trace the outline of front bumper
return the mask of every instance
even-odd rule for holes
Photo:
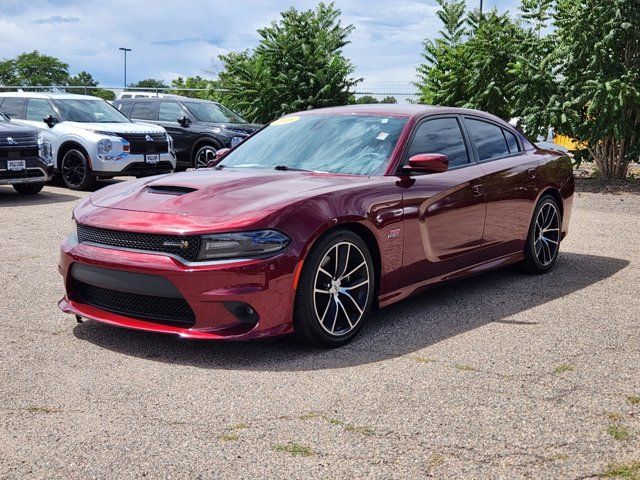
[[[118,160],[106,160],[99,157],[92,158],[92,169],[94,174],[103,178],[109,178],[117,176],[147,176],[165,173],[169,173],[175,169],[176,165],[176,156],[171,152],[159,154],[159,161],[156,163],[147,163],[144,154],[126,154]]]
[[[108,248],[85,243],[79,243],[74,233],[63,239],[58,269],[64,280],[66,293],[59,303],[59,307],[65,312],[117,326],[146,331],[173,334],[192,339],[245,340],[286,334],[292,332],[292,315],[294,295],[293,284],[293,270],[295,266],[286,256],[230,262],[208,262],[202,266],[182,263],[178,259],[160,254]],[[115,276],[128,275],[132,278],[140,278],[140,275],[153,276],[165,285],[170,284],[186,301],[193,312],[195,321],[189,326],[119,313],[113,309],[100,308],[85,301],[80,293],[83,284],[74,270],[73,264],[85,265],[109,273],[116,272]],[[248,305],[256,313],[257,321],[241,320],[229,305]]]
[[[44,183],[50,180],[53,174],[53,165],[48,165],[41,159],[36,157],[30,158],[19,158],[19,160],[25,160],[26,169],[21,171],[13,171],[7,170],[7,159],[0,160],[0,185],[9,185],[31,183]]]

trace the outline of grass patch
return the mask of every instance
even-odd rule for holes
[[[615,464],[609,465],[608,469],[600,476],[610,478],[619,478],[631,480],[640,480],[640,461],[636,461],[626,464]]]
[[[616,424],[612,424],[607,429],[607,433],[617,440],[626,440],[630,437],[630,433],[628,429],[622,425]]]
[[[552,462],[553,461],[564,461],[569,459],[570,458],[569,455],[565,454],[558,454],[551,457]]]
[[[244,423],[241,423],[231,426],[232,431],[233,430],[240,430],[249,428],[250,427],[246,424]]]
[[[34,407],[29,407],[27,410],[31,413],[45,413],[47,414],[60,413],[60,410],[55,408],[50,407],[46,407],[32,406]]]
[[[318,413],[313,412],[309,412],[300,416],[299,419],[303,420],[307,420],[317,418],[320,416]]]
[[[240,437],[236,434],[224,434],[219,437],[220,440],[224,442],[228,442],[237,441],[239,438]]]
[[[445,457],[441,455],[432,455],[429,460],[428,463],[428,467],[431,468],[435,468],[443,464],[445,460]]]
[[[559,374],[567,372],[575,370],[574,369],[574,367],[570,365],[566,364],[562,364],[557,366],[556,366],[554,370],[554,373]]]
[[[636,395],[631,395],[627,397],[628,402],[633,405],[635,405],[640,404],[640,396]]]
[[[371,436],[375,434],[375,432],[372,428],[364,426],[356,426],[352,424],[342,421],[338,419],[329,419],[330,423],[336,425],[341,426],[344,430],[358,433],[362,434],[366,436]]]
[[[618,413],[609,413],[608,416],[609,419],[616,422],[621,420],[622,419],[622,415]]]
[[[462,365],[455,365],[455,368],[460,371],[476,371],[476,368],[472,366],[464,364],[460,364]]]
[[[424,357],[413,357],[414,360],[419,363],[434,363],[435,361],[436,360]]]
[[[316,454],[310,447],[303,445],[291,442],[287,443],[289,444],[283,445],[276,445],[272,448],[278,452],[282,452],[287,453],[293,456],[297,456],[306,457],[311,456]]]

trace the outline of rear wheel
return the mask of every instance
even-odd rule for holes
[[[66,187],[73,190],[88,190],[95,182],[95,176],[93,175],[89,166],[89,162],[84,152],[78,149],[69,149],[64,155],[61,162],[61,177]]]
[[[540,200],[534,212],[529,231],[524,251],[525,257],[524,265],[529,272],[539,274],[548,272],[553,268],[558,256],[561,236],[560,231],[562,223],[561,215],[559,206],[556,200],[550,195],[545,195]]]
[[[210,145],[203,145],[198,148],[194,156],[193,164],[194,168],[204,168],[208,167],[209,163],[216,159],[216,154],[217,150],[214,146]]]
[[[318,346],[331,348],[346,344],[356,336],[366,321],[372,306],[375,289],[375,278],[372,257],[365,243],[359,236],[348,230],[336,230],[320,240],[307,257],[299,281],[294,310],[294,330],[297,337],[306,343]]]
[[[14,184],[13,187],[19,194],[24,195],[34,195],[40,192],[44,188],[44,183],[27,183],[25,184]]]

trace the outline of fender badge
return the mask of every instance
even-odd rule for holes
[[[388,237],[388,239],[396,238],[400,237],[401,231],[401,229],[400,228],[397,228],[389,230]]]

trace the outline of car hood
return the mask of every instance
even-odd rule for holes
[[[10,135],[13,133],[32,133],[35,137],[36,131],[34,128],[25,126],[10,122],[0,122],[0,135]]]
[[[165,128],[154,125],[143,123],[95,123],[73,122],[69,121],[65,123],[69,126],[82,130],[86,130],[98,132],[123,133],[121,134],[134,133],[163,133]]]
[[[356,187],[359,183],[371,183],[372,177],[310,172],[282,171],[270,171],[241,168],[227,168],[223,170],[203,169],[125,182],[102,189],[91,196],[91,203],[95,206],[114,209],[144,212],[206,217],[215,221],[238,220],[260,217],[296,202],[312,196]]]

